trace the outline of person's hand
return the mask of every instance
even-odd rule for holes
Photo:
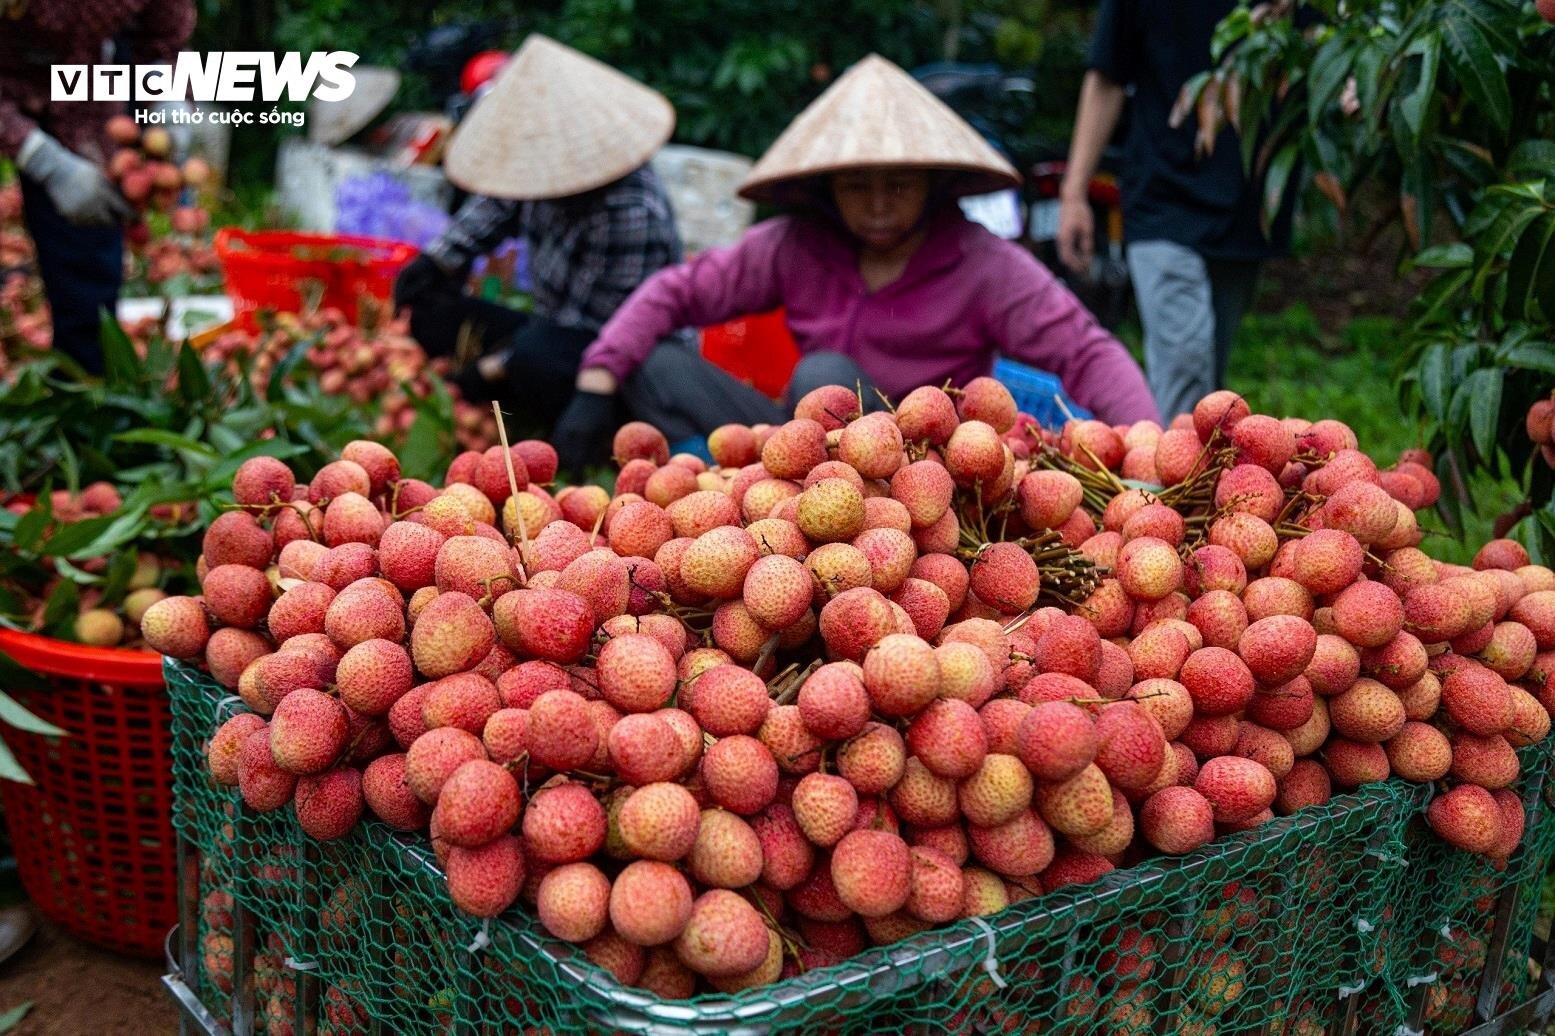
[[[578,389],[558,420],[552,435],[552,443],[557,451],[560,470],[577,482],[590,464],[599,464],[607,459],[614,430],[616,399],[615,395]]]
[[[1093,260],[1095,239],[1094,216],[1089,200],[1084,197],[1061,197],[1056,243],[1061,262],[1075,273],[1082,274],[1089,272]]]
[[[19,170],[42,187],[56,208],[67,221],[78,226],[111,226],[127,222],[134,216],[134,209],[96,164],[73,153],[56,139],[36,128],[29,134],[18,153],[17,164]]]
[[[440,295],[457,294],[458,289],[447,272],[426,253],[422,253],[405,266],[396,278],[393,290],[393,299],[396,310],[406,307],[414,308],[418,304]]]

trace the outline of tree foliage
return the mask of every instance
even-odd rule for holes
[[[1454,526],[1472,502],[1466,488],[1474,472],[1517,479],[1528,493],[1530,512],[1512,532],[1544,560],[1555,559],[1555,477],[1523,429],[1528,406],[1555,388],[1555,31],[1523,0],[1282,0],[1269,4],[1239,6],[1218,28],[1214,46],[1217,67],[1187,84],[1178,112],[1195,114],[1205,140],[1226,120],[1243,130],[1243,158],[1264,183],[1267,214],[1295,179],[1311,187],[1305,198],[1344,212],[1359,189],[1375,184],[1394,199],[1387,218],[1400,220],[1413,253],[1402,264],[1435,272],[1414,306],[1402,351],[1399,385],[1405,407],[1420,418],[1450,493],[1444,494],[1443,517]]]

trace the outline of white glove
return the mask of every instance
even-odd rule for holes
[[[25,140],[18,154],[17,165],[21,172],[44,188],[55,206],[68,221],[79,226],[109,226],[129,221],[134,215],[133,208],[95,164],[73,153],[53,137],[39,129],[34,129]]]

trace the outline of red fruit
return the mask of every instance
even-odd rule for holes
[[[1255,688],[1253,675],[1244,661],[1231,651],[1218,647],[1204,647],[1189,655],[1182,668],[1179,680],[1189,691],[1197,711],[1206,716],[1220,716],[1233,713],[1243,708],[1251,701]]]
[[[623,938],[638,946],[653,946],[671,942],[681,933],[692,913],[692,893],[688,882],[675,868],[662,861],[639,860],[628,864],[617,877],[611,889],[609,908],[611,924]]]
[[[977,711],[965,702],[953,699],[937,699],[921,711],[906,731],[909,750],[937,775],[954,780],[966,778],[977,772],[987,751],[987,735]]]
[[[699,896],[692,905],[685,923],[675,940],[675,951],[680,960],[698,974],[713,978],[737,976],[756,969],[767,956],[770,941],[767,926],[754,906],[735,892],[724,889],[712,889]]]
[[[540,694],[529,707],[529,735],[532,759],[539,764],[559,771],[582,767],[594,758],[600,742],[600,735],[586,701],[572,690],[554,689]]]
[[[896,419],[905,439],[915,441],[925,441],[932,445],[942,445],[949,440],[959,421],[954,402],[943,390],[932,386],[922,386],[909,393],[896,408]]]
[[[762,742],[751,736],[738,735],[720,739],[706,749],[699,771],[708,794],[717,804],[738,814],[749,816],[760,812],[772,802],[778,787],[778,765],[771,751]]]
[[[596,667],[601,693],[612,705],[625,712],[649,712],[665,706],[676,687],[676,670],[674,658],[656,639],[643,634],[627,634],[611,638],[599,652]]]
[[[594,629],[593,613],[587,601],[572,592],[554,589],[521,589],[507,592],[497,599],[492,610],[494,628],[502,642],[521,655],[566,664],[577,662],[588,652]]]
[[[1167,748],[1160,726],[1141,705],[1127,700],[1102,707],[1095,725],[1098,740],[1095,763],[1116,787],[1127,789],[1144,789],[1155,779],[1163,764]]]
[[[1001,542],[986,546],[977,554],[970,567],[970,587],[979,599],[1006,614],[1017,614],[1031,607],[1036,601],[1041,585],[1040,575],[1035,562],[1029,553],[1017,543]]]
[[[435,678],[465,671],[477,665],[490,651],[496,639],[491,620],[473,598],[461,592],[451,591],[439,594],[420,611],[411,630],[410,643],[412,656],[418,670],[426,676]]]
[[[1191,851],[1213,839],[1215,835],[1213,806],[1205,796],[1193,787],[1172,786],[1158,791],[1145,801],[1140,811],[1140,829],[1146,841],[1160,851],[1170,855],[1180,855]]]
[[[518,839],[510,835],[476,848],[453,847],[448,855],[446,869],[450,896],[457,908],[473,916],[494,917],[513,903],[524,883],[525,871],[525,853]]]
[[[606,834],[606,816],[603,808],[585,786],[571,781],[541,789],[535,793],[523,813],[522,830],[526,850],[536,859],[547,863],[560,864],[581,861],[591,856],[603,846]]]
[[[211,568],[202,581],[205,605],[220,623],[245,629],[253,629],[266,617],[273,600],[270,584],[263,570],[241,564],[223,564]],[[163,601],[149,611],[144,618],[150,619],[154,611],[168,601]]]
[[[886,831],[870,830],[855,830],[844,836],[834,850],[831,862],[831,874],[839,897],[848,908],[867,918],[885,916],[903,908],[912,892],[912,860],[909,848],[901,838]]]
[[[657,465],[667,464],[669,457],[668,442],[659,430],[644,422],[634,421],[621,426],[614,436],[612,455],[618,465],[625,465],[633,459],[645,459]]]
[[[922,709],[939,694],[941,682],[938,659],[933,648],[915,635],[893,633],[882,637],[869,649],[863,663],[863,682],[876,709],[887,716],[910,716]],[[822,633],[835,650],[836,643],[826,631],[827,611],[844,602],[849,594],[844,594],[828,604],[822,614]],[[848,592],[875,594],[872,590]]]
[[[1471,785],[1461,785],[1435,797],[1427,808],[1427,819],[1434,832],[1451,845],[1469,852],[1488,853],[1497,845],[1502,835],[1501,813],[1495,798],[1485,789]]]
[[[250,808],[260,812],[272,811],[283,806],[292,799],[296,783],[296,776],[276,765],[270,746],[270,736],[267,727],[253,730],[243,741],[238,760],[238,784],[244,803]]]
[[[219,784],[234,788],[239,782],[239,764],[244,742],[250,734],[267,729],[266,721],[260,716],[250,713],[240,712],[224,722],[213,735],[207,750],[207,763],[213,779]]]
[[[1266,809],[1273,803],[1276,792],[1275,779],[1266,767],[1255,761],[1232,756],[1224,756],[1205,760],[1193,785],[1211,804],[1216,822],[1234,823],[1249,819]]]
[[[286,695],[277,705],[269,726],[271,750],[276,765],[286,771],[301,775],[321,772],[335,763],[345,747],[348,730],[348,718],[345,709],[338,700],[320,691],[309,688],[299,688]]]
[[[1237,653],[1257,680],[1267,686],[1278,686],[1298,676],[1307,668],[1315,652],[1317,634],[1309,622],[1291,615],[1272,615],[1250,624],[1238,639]]]
[[[1193,428],[1200,442],[1207,443],[1217,430],[1228,437],[1240,421],[1250,415],[1250,408],[1243,398],[1228,390],[1219,390],[1202,397],[1192,410]]]

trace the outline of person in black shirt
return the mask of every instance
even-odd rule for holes
[[[1216,24],[1235,8],[1235,0],[1101,0],[1062,188],[1058,244],[1061,261],[1078,272],[1089,270],[1094,250],[1094,225],[1086,192],[1103,150],[1118,125],[1126,101],[1131,101],[1122,187],[1128,265],[1144,327],[1147,377],[1163,418],[1190,410],[1198,399],[1223,385],[1231,341],[1253,294],[1260,262],[1278,251],[1259,227],[1259,191],[1245,174],[1234,129],[1224,127],[1207,155],[1195,151],[1196,120],[1192,117],[1173,127],[1170,114],[1185,81],[1211,67],[1211,41]]]

